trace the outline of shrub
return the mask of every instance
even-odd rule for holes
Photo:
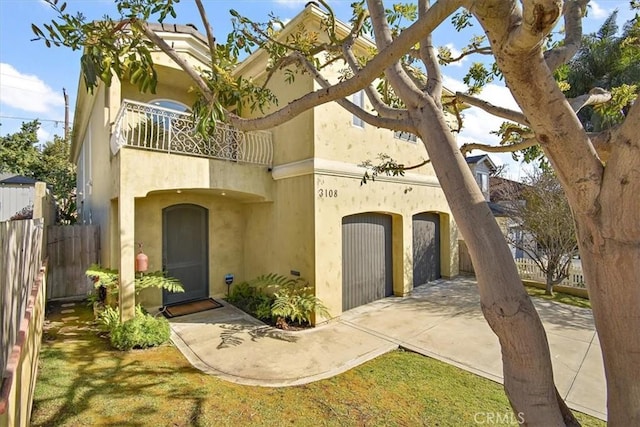
[[[277,318],[277,324],[295,322],[300,324],[311,323],[311,317],[314,313],[324,317],[330,317],[329,313],[326,307],[314,294],[313,289],[305,279],[299,278],[295,279],[289,279],[278,285],[274,295],[275,298],[271,310],[272,315]]]
[[[160,317],[155,317],[144,312],[140,306],[137,306],[135,317],[122,323],[118,322],[111,330],[110,335],[110,341],[112,346],[120,350],[128,350],[136,348],[143,349],[160,345],[168,341],[170,337],[170,330],[168,321],[164,318]]]
[[[314,294],[314,290],[304,278],[292,278],[272,273],[266,275],[262,275],[248,282],[240,283],[233,288],[228,298],[229,302],[260,319],[274,322],[278,327],[287,328],[289,323],[310,324],[313,313],[325,317],[331,317],[326,307]]]
[[[98,323],[103,331],[110,333],[120,322],[120,318],[118,310],[108,305],[103,308],[103,310],[98,314],[97,319]]]
[[[184,292],[181,282],[175,278],[166,276],[164,272],[158,271],[135,275],[135,292],[137,296],[142,290],[152,287],[163,289],[170,292]],[[94,287],[97,293],[101,288],[116,301],[118,294],[119,274],[118,270],[104,268],[94,263],[86,270],[85,275],[94,281]],[[89,299],[98,300],[103,299],[94,296]]]
[[[244,311],[262,320],[271,320],[271,306],[273,302],[273,297],[266,294],[261,286],[247,282],[242,282],[233,287],[227,299],[228,301]]]

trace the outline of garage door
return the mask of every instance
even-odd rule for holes
[[[370,213],[347,216],[343,218],[342,225],[343,299],[343,311],[392,295],[393,291],[392,276],[392,221],[389,215]]]
[[[413,216],[413,279],[414,287],[440,278],[440,222],[438,214],[430,213],[421,213]]]

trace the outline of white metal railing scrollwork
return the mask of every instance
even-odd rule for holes
[[[124,100],[114,123],[110,144],[114,154],[123,146],[163,152],[226,160],[261,165],[272,166],[273,148],[271,133],[266,131],[244,132],[222,122],[217,123],[215,133],[206,139],[196,131],[194,123],[190,114],[136,101]]]

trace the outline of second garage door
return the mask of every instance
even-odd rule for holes
[[[434,213],[421,213],[413,216],[413,271],[414,287],[428,282],[440,278],[440,224],[439,215]]]
[[[343,277],[342,289],[343,311],[357,307],[393,294],[392,269],[392,221],[391,216],[377,213],[364,213],[344,217],[342,223],[342,255]]]

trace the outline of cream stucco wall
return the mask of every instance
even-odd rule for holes
[[[393,278],[395,295],[405,295],[413,286],[412,215],[423,212],[439,213],[441,221],[441,275],[457,275],[457,232],[446,201],[429,164],[402,177],[382,177],[363,186],[359,185],[363,171],[355,166],[366,160],[375,161],[379,153],[385,153],[409,166],[427,158],[423,144],[394,139],[392,130],[381,129],[365,124],[364,129],[352,125],[352,115],[335,103],[319,106],[271,130],[274,144],[273,168],[123,147],[115,156],[109,150],[110,131],[123,98],[147,102],[159,99],[169,99],[191,106],[194,97],[186,91],[192,83],[173,65],[155,54],[162,65],[158,70],[159,82],[156,94],[141,94],[128,82],[97,91],[82,139],[84,143],[79,151],[88,165],[83,172],[92,179],[90,207],[92,218],[102,226],[102,265],[120,269],[124,283],[122,295],[127,302],[132,296],[133,265],[138,243],[142,242],[152,270],[162,269],[162,209],[175,204],[194,203],[209,210],[209,294],[221,297],[228,290],[222,278],[228,273],[235,274],[235,284],[268,273],[289,274],[294,271],[310,281],[333,316],[340,315],[342,307],[342,218],[355,213],[376,212],[391,214],[393,221]],[[309,75],[298,75],[293,84],[287,84],[281,74],[270,81],[270,88],[278,95],[280,107],[317,87]],[[139,301],[151,308],[162,305],[161,291],[151,290],[140,296]]]
[[[214,297],[222,297],[227,293],[227,287],[224,281],[224,275],[228,273],[234,274],[236,282],[245,280],[244,265],[245,225],[248,205],[226,197],[214,194],[185,191],[179,194],[174,192],[155,193],[143,198],[135,199],[135,242],[143,244],[144,253],[149,257],[149,271],[162,270],[163,240],[162,241],[163,229],[162,212],[164,208],[178,204],[194,204],[208,209],[208,248],[209,294]],[[150,289],[139,296],[139,302],[149,307],[157,307],[162,305],[162,292],[156,289]]]
[[[439,186],[435,183],[371,182],[361,187],[358,177],[316,174],[314,179],[315,187],[315,203],[316,295],[324,301],[333,316],[340,314],[342,309],[342,217],[359,213],[374,212],[392,215],[393,277],[394,295],[404,295],[413,288],[412,216],[418,213],[431,212],[440,214],[441,224],[440,242],[441,250],[441,273],[444,277],[457,275],[457,235],[448,205]]]

